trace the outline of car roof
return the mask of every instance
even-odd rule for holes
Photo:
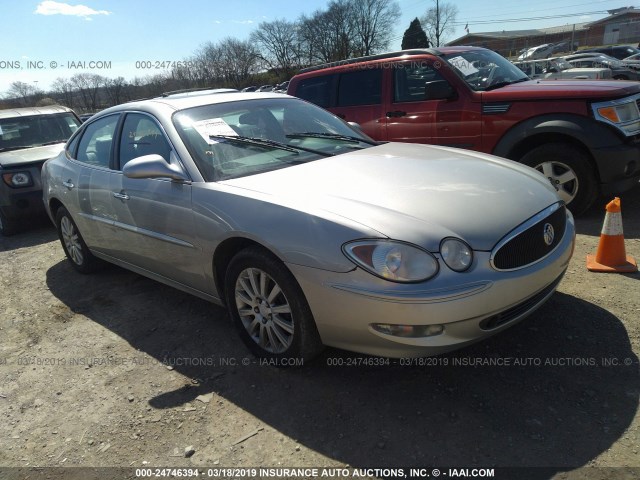
[[[175,111],[206,105],[221,103],[236,102],[244,101],[254,99],[263,99],[272,98],[276,99],[289,98],[295,98],[280,93],[264,92],[242,92],[234,91],[232,92],[209,93],[198,95],[171,95],[164,97],[159,97],[129,102],[112,107],[102,111],[100,115],[130,110],[139,110],[159,114],[163,113],[170,114]]]
[[[68,112],[72,112],[72,109],[62,106],[57,105],[53,106],[37,107],[17,108],[0,110],[0,119],[22,117],[40,115],[48,115]]]

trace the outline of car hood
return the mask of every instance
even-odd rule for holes
[[[497,241],[519,224],[558,200],[555,189],[535,170],[508,160],[464,150],[415,144],[391,143],[279,170],[220,182],[226,185],[266,195],[270,201],[314,213],[324,211],[355,221],[379,232],[384,236],[417,244],[436,252],[443,237],[454,236],[464,239],[476,250],[491,250]]]
[[[0,167],[11,167],[44,161],[54,157],[60,153],[63,149],[65,144],[66,143],[62,142],[57,144],[23,149],[4,152],[0,152]]]
[[[486,92],[482,92],[482,102],[488,102],[521,101],[521,100],[586,99],[590,100],[614,98],[619,98],[640,93],[640,84],[636,82],[592,80],[532,80],[510,85]]]

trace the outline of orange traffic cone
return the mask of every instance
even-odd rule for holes
[[[606,205],[606,214],[596,255],[587,255],[587,266],[588,270],[596,272],[632,273],[638,271],[637,264],[634,258],[626,255],[624,240],[622,223],[620,199],[617,197]]]

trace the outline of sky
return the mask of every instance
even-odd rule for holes
[[[0,95],[6,92],[13,81],[23,81],[46,91],[57,77],[69,77],[76,73],[88,72],[110,77],[122,76],[127,80],[163,72],[163,64],[184,60],[206,42],[216,42],[230,36],[244,40],[262,22],[283,18],[290,20],[326,7],[328,0],[187,0],[173,1],[151,0],[0,0]],[[488,31],[539,28],[591,21],[606,17],[606,10],[626,6],[624,0],[537,0],[533,2],[460,0],[452,1],[458,8],[457,27],[450,40],[464,35],[467,23],[471,33]],[[421,17],[436,0],[398,0],[402,15],[395,27],[390,51],[400,49],[402,35],[413,18]]]

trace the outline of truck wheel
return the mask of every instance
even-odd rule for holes
[[[0,210],[0,234],[4,236],[9,236],[15,234],[18,230],[18,223],[13,220],[8,219]]]
[[[534,168],[543,174],[551,183],[558,192],[559,197],[565,202],[570,210],[576,215],[583,213],[592,205],[596,198],[598,191],[596,178],[587,155],[576,147],[565,143],[548,143],[533,149],[521,158],[519,162]]]

